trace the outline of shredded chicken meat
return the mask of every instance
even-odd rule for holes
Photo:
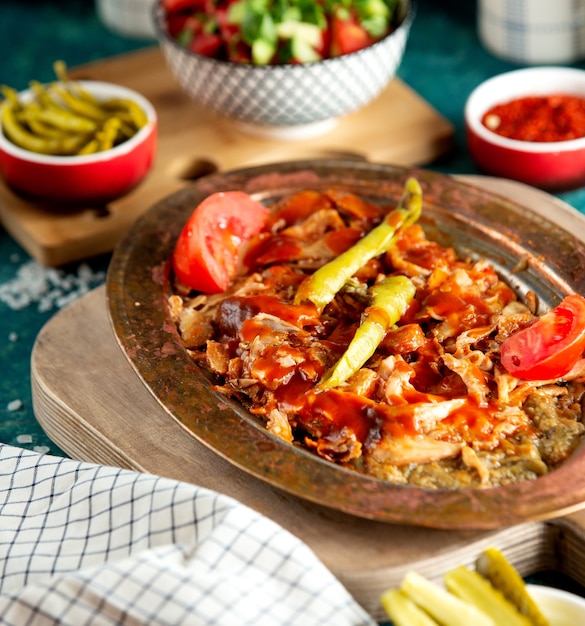
[[[499,346],[507,336],[534,320],[532,305],[527,307],[487,261],[462,259],[451,249],[428,239],[419,223],[405,228],[388,252],[368,262],[322,311],[310,303],[294,304],[295,291],[306,276],[351,246],[378,223],[390,207],[382,207],[336,188],[325,192],[307,191],[281,200],[273,207],[268,225],[246,253],[247,271],[221,295],[183,294],[179,288],[169,299],[169,310],[185,344],[199,364],[216,376],[216,389],[241,402],[275,436],[292,445],[300,446],[334,463],[396,483],[429,488],[491,487],[535,478],[563,464],[576,448],[584,435],[583,412],[585,373],[578,369],[562,380],[529,382],[514,378],[499,365]],[[365,309],[367,286],[385,276],[398,274],[412,279],[417,294],[398,323],[391,327],[371,358],[350,379],[333,389],[318,389],[317,382],[347,349]]]

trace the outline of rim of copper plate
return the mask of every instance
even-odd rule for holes
[[[169,316],[165,300],[169,292],[169,259],[177,236],[194,207],[211,192],[240,189],[267,203],[281,196],[307,188],[322,189],[335,184],[376,201],[398,201],[406,178],[414,175],[422,185],[425,200],[421,222],[430,237],[455,247],[460,254],[488,258],[520,294],[533,290],[545,309],[572,292],[585,293],[585,243],[575,234],[514,201],[440,173],[357,161],[309,160],[264,165],[206,176],[187,188],[157,202],[134,225],[115,249],[107,277],[106,293],[111,324],[120,347],[141,380],[170,416],[194,437],[241,470],[291,495],[366,519],[446,529],[489,529],[564,515],[585,507],[585,447],[581,446],[563,466],[540,478],[495,488],[454,490],[434,490],[398,485],[334,465],[271,435],[259,422],[238,404],[213,391],[209,380],[188,355]],[[521,258],[528,258],[527,269],[516,274],[513,269]]]

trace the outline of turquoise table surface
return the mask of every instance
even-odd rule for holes
[[[49,318],[70,300],[79,296],[87,289],[103,283],[109,260],[109,254],[50,272],[42,271],[0,225],[0,362],[2,369],[0,380],[0,441],[30,449],[38,449],[61,455],[65,455],[44,433],[35,419],[32,406],[30,382],[30,356],[36,335]],[[466,149],[463,127],[463,109],[466,98],[475,86],[487,77],[519,67],[494,57],[481,46],[476,31],[476,5],[470,0],[418,0],[415,20],[399,72],[400,78],[430,103],[453,124],[456,130],[454,151],[437,162],[426,166],[445,173],[478,174]],[[27,88],[30,79],[48,81],[54,78],[52,62],[62,58],[70,67],[153,45],[152,41],[126,38],[112,33],[101,23],[92,0],[3,0],[0,7],[0,83],[19,89]],[[559,195],[563,199],[579,211],[585,212],[585,189]]]
[[[30,356],[37,334],[46,322],[67,303],[104,282],[109,260],[109,254],[49,271],[38,266],[15,240],[0,226],[0,441],[25,448],[66,456],[45,434],[37,422],[33,412],[30,379]],[[429,169],[456,174],[478,174],[466,149],[463,126],[463,111],[465,100],[473,88],[487,77],[519,67],[492,56],[479,43],[475,24],[476,6],[472,0],[418,0],[416,17],[399,72],[400,78],[423,97],[454,125],[456,131],[454,151],[437,162],[426,165]],[[153,45],[152,41],[125,38],[112,33],[99,21],[93,2],[89,0],[3,0],[0,7],[0,83],[20,89],[26,88],[30,79],[48,81],[53,78],[52,62],[59,58],[73,66]],[[585,189],[558,195],[579,211],[585,213]]]

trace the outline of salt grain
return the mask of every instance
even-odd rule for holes
[[[7,404],[7,409],[8,411],[13,412],[20,410],[23,406],[22,400],[16,399],[11,401]]]
[[[41,454],[45,454],[49,452],[50,450],[51,449],[47,446],[34,446],[33,450],[38,453]]]
[[[18,337],[17,333],[13,331],[14,332],[10,332],[8,338],[10,342],[14,342],[18,341]]]
[[[13,310],[21,310],[36,303],[39,312],[47,312],[55,308],[61,308],[69,304],[105,281],[105,272],[100,271],[94,272],[87,264],[83,263],[78,267],[76,274],[67,274],[61,270],[53,268],[47,268],[32,260],[20,266],[17,270],[15,278],[0,285],[0,300]]]
[[[32,435],[28,434],[21,434],[16,437],[16,442],[21,445],[27,444],[31,444],[33,440]]]

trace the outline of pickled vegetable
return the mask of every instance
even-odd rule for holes
[[[45,154],[62,155],[75,154],[80,148],[84,140],[84,135],[60,133],[52,137],[48,137],[45,135],[37,135],[18,121],[12,103],[6,102],[2,108],[0,118],[3,130],[8,139],[20,147],[33,152]]]
[[[464,566],[460,566],[447,573],[444,578],[447,589],[456,596],[474,605],[493,619],[496,624],[504,624],[508,626],[533,626],[530,620],[519,612],[515,605],[510,602],[499,590],[495,589],[489,581],[476,571],[472,571]]]
[[[472,604],[462,600],[418,573],[411,571],[406,574],[400,586],[401,590],[406,593],[421,607],[431,615],[439,623],[446,626],[500,626],[494,620]]]
[[[350,248],[306,278],[299,287],[295,299],[295,303],[299,304],[307,300],[321,308],[331,302],[345,283],[349,279],[370,260],[386,252],[393,244],[397,237],[399,230],[415,222],[419,219],[422,209],[422,189],[416,179],[411,178],[406,181],[404,191],[399,206],[388,214],[383,221]]]
[[[478,557],[476,563],[476,570],[483,576],[511,602],[515,605],[522,614],[528,617],[533,626],[550,626],[549,622],[528,592],[522,578],[518,572],[499,550],[495,548],[489,548]]]
[[[395,626],[439,626],[437,622],[433,619],[414,602],[409,596],[398,589],[390,589],[381,596],[381,603],[387,614],[393,622]]]
[[[374,353],[388,331],[405,313],[416,292],[416,288],[410,279],[401,275],[388,277],[374,285],[370,289],[372,300],[370,306],[365,309],[361,322],[353,338],[345,352],[332,369],[325,376],[319,384],[319,388],[332,388],[346,381],[349,377],[360,369]]]
[[[65,64],[59,61],[54,64],[57,81],[44,86],[37,81],[30,82],[32,97],[31,101],[21,102],[16,91],[5,85],[1,89],[4,100],[1,109],[0,121],[5,136],[17,146],[33,152],[61,156],[83,155],[107,150],[125,141],[139,131],[147,122],[146,112],[135,102],[127,99],[115,98],[99,102],[75,81],[68,79]]]
[[[383,593],[380,599],[383,608],[397,626],[433,626],[435,622],[445,626],[486,626],[490,624],[510,626],[551,626],[529,594],[521,576],[501,552],[494,548],[488,548],[477,558],[475,571],[460,565],[444,575],[444,587],[434,583],[415,572],[408,572],[401,583],[399,589],[390,589]],[[429,622],[424,620],[428,617],[433,619]]]

